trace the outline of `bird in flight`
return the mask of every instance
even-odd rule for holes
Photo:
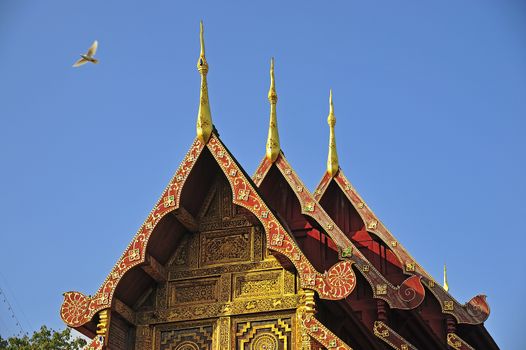
[[[82,54],[80,59],[74,63],[73,67],[78,67],[87,63],[87,62],[91,62],[95,64],[97,64],[99,61],[93,57],[95,54],[97,50],[98,45],[98,41],[96,39],[88,50],[86,54]]]

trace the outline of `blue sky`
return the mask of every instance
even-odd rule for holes
[[[268,69],[270,57],[275,56],[280,138],[287,159],[312,190],[325,170],[328,132],[326,123],[329,87],[334,91],[337,145],[343,170],[374,211],[425,268],[440,281],[443,263],[447,263],[451,293],[462,303],[479,293],[487,294],[492,313],[485,325],[502,349],[518,349],[525,344],[520,335],[526,285],[524,255],[526,204],[525,126],[526,99],[526,4],[521,1],[380,1],[284,2],[98,1],[53,1],[1,0],[0,5],[0,220],[0,282],[25,330],[32,331],[42,324],[63,328],[58,312],[64,291],[95,292],[149,212],[194,139],[200,77],[195,66],[199,52],[198,21],[205,21],[211,111],[220,136],[247,171],[252,174],[263,155],[268,123]],[[70,65],[98,38],[100,64],[73,69]],[[0,299],[0,335],[5,336],[18,332]]]

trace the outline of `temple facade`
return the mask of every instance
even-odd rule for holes
[[[65,323],[92,339],[86,349],[175,350],[242,350],[423,349],[499,349],[483,325],[490,312],[485,296],[477,295],[463,305],[448,292],[447,285],[438,284],[379,220],[345,175],[338,161],[335,136],[336,121],[331,92],[329,100],[329,150],[326,170],[314,192],[310,192],[288,162],[280,146],[276,108],[278,98],[275,86],[273,59],[270,70],[270,119],[266,153],[252,178],[247,174],[221,140],[212,122],[207,83],[208,64],[205,55],[203,28],[201,23],[201,50],[197,65],[201,78],[201,85],[196,137],[183,161],[143,224],[96,293],[91,296],[78,292],[65,292],[60,314]]]

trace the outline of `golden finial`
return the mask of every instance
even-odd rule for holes
[[[201,20],[200,25],[200,42],[201,50],[197,65],[197,68],[201,76],[200,101],[197,120],[197,137],[204,143],[206,144],[211,135],[213,127],[209,103],[207,83],[206,76],[208,72],[208,66],[205,55],[204,34],[203,23]]]
[[[449,286],[447,280],[447,273],[446,264],[444,264],[444,283],[443,285],[444,289],[446,292],[449,291]]]
[[[329,149],[327,163],[327,171],[330,176],[334,177],[339,169],[338,155],[337,154],[335,136],[334,127],[336,123],[336,119],[334,113],[334,109],[332,95],[332,90],[331,88],[329,97],[330,109],[329,114],[327,120],[330,128]]]
[[[276,91],[275,87],[274,70],[274,58],[271,59],[270,74],[270,86],[268,94],[268,98],[270,103],[270,118],[268,136],[266,147],[266,157],[273,162],[276,160],[279,155],[280,151],[280,146],[279,135],[277,125],[276,106],[278,97]]]

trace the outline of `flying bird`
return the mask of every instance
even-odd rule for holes
[[[91,62],[95,64],[97,64],[99,61],[93,57],[95,54],[97,50],[98,45],[98,41],[96,39],[88,50],[86,54],[82,54],[80,59],[74,63],[73,67],[78,67],[87,63],[87,62]]]

